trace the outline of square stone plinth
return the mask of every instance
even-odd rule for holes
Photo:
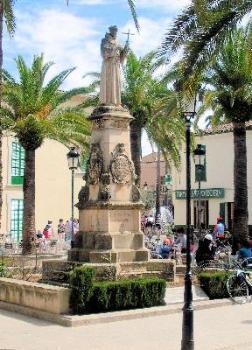
[[[85,232],[118,232],[122,233],[127,231],[131,232],[135,232],[140,231],[140,211],[137,207],[135,210],[133,204],[131,208],[120,207],[112,209],[104,209],[92,207],[80,211],[80,231]]]

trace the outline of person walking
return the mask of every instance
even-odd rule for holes
[[[63,219],[59,219],[59,221],[57,229],[58,237],[60,241],[63,241],[65,238],[65,225]]]
[[[69,241],[71,240],[72,224],[72,220],[70,219],[71,220],[67,220],[65,224],[65,241]]]

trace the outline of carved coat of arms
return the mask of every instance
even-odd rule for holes
[[[115,150],[112,155],[112,158],[110,166],[112,177],[114,183],[122,184],[126,184],[133,181],[135,176],[134,166],[132,162],[130,160],[125,150],[125,147],[123,143],[121,143],[116,146]]]
[[[97,143],[96,143],[91,145],[91,150],[90,155],[87,166],[87,172],[86,179],[89,184],[93,185],[98,184],[101,177],[101,175],[103,171],[103,157],[101,149],[99,144]]]

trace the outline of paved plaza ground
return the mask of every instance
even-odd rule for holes
[[[0,310],[0,350],[72,350],[78,349],[99,350],[158,350],[162,349],[173,350],[179,350],[180,348],[182,314],[173,314],[166,316],[159,316],[133,320],[85,326],[73,328],[68,328],[9,312]],[[252,349],[252,304],[241,305],[233,305],[211,309],[195,311],[195,350],[247,350]]]

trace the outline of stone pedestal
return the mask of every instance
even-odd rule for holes
[[[74,247],[69,251],[68,260],[73,261],[99,263],[142,262],[149,260],[149,251],[144,247],[143,234],[140,228],[140,211],[142,207],[139,190],[135,185],[135,173],[130,154],[129,124],[132,118],[128,111],[122,107],[108,106],[100,106],[91,114],[92,125],[91,148],[90,155],[87,166],[86,184],[79,193],[79,201],[77,205],[79,209],[80,230],[76,237]]]

